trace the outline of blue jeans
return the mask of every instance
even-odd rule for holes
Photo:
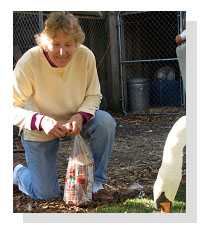
[[[58,151],[59,147],[59,139],[55,139],[50,141],[44,142],[36,142],[24,140],[23,135],[22,136],[22,143],[24,147],[26,156],[26,161],[29,168],[21,167],[17,172],[17,176],[18,186],[21,191],[28,195],[35,200],[51,200],[56,198],[60,196],[61,192],[60,187],[58,180],[56,168],[56,155]],[[90,144],[90,148],[95,164],[95,181],[102,183],[106,183],[107,179],[106,172],[109,159],[112,149],[114,143],[115,129],[116,125],[115,121],[110,114],[104,111],[99,110],[95,112],[95,117],[88,123],[84,125],[81,134],[84,139],[88,139]]]

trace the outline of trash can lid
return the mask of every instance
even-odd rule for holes
[[[144,78],[133,78],[135,79],[131,79],[126,82],[130,83],[139,84],[148,83],[148,79]]]

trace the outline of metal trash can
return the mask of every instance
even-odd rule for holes
[[[149,83],[147,79],[143,78],[135,78],[127,81],[128,101],[129,110],[132,111],[137,111],[146,110],[150,108],[150,102],[149,87]]]

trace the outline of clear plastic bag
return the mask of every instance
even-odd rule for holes
[[[64,200],[66,204],[71,205],[79,206],[88,205],[92,199],[92,193],[94,181],[94,161],[92,157],[88,146],[83,139],[80,134],[76,135],[74,139],[74,143],[72,151],[70,155],[67,170],[65,179],[64,196]]]

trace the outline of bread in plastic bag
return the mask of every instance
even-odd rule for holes
[[[66,175],[65,179],[64,196],[64,200],[66,204],[70,205],[79,206],[88,205],[92,199],[92,193],[94,181],[94,161],[92,157],[88,146],[83,139],[80,134],[75,136],[74,141],[73,148],[71,153],[69,159]]]

